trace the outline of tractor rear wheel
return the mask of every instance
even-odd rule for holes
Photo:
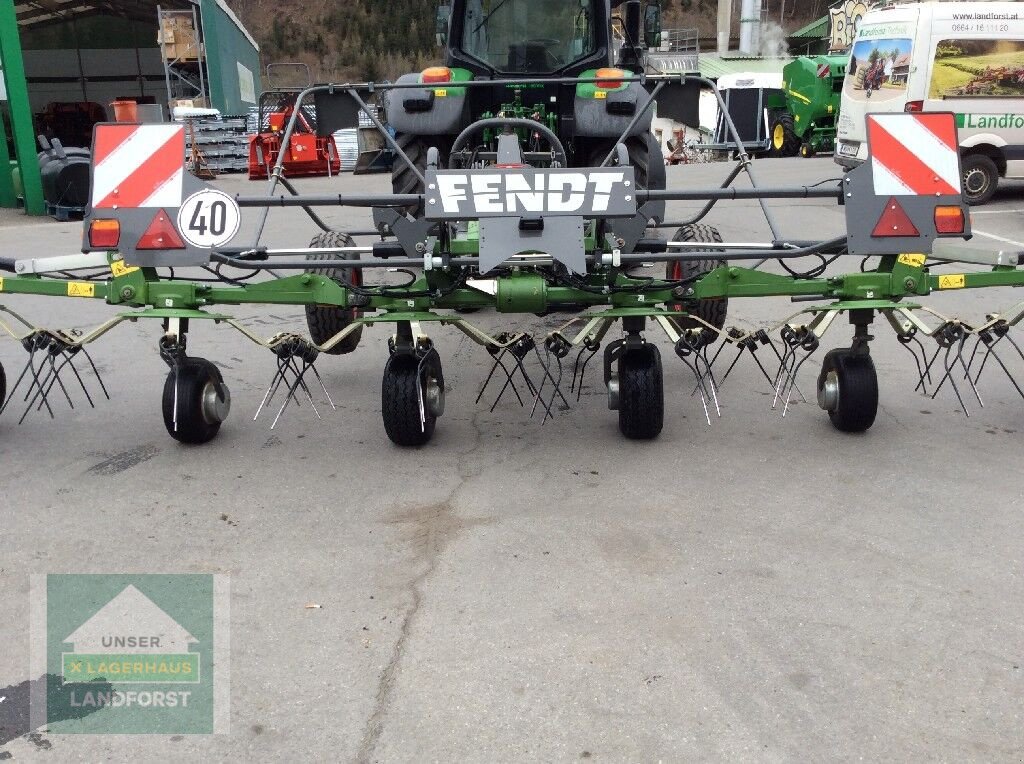
[[[670,281],[681,281],[694,279],[725,264],[724,260],[706,259],[678,261],[667,262],[666,279]],[[688,312],[718,329],[723,329],[726,320],[728,308],[728,298],[698,300],[695,307]],[[678,228],[672,240],[678,242],[698,242],[719,243],[723,241],[718,229],[704,224],[691,224]],[[682,318],[674,321],[683,329],[703,327],[698,322]],[[682,310],[677,305],[674,310]]]
[[[618,410],[620,431],[627,439],[648,440],[657,437],[663,429],[664,413],[663,373],[660,352],[657,346],[648,343],[639,348],[625,350],[618,360]]]
[[[792,157],[798,154],[800,147],[800,140],[795,132],[795,123],[792,115],[784,111],[775,111],[772,116],[770,127],[770,155],[778,157]]]
[[[440,155],[439,162],[442,169],[446,169],[451,146],[451,138],[444,136],[419,136],[411,134],[402,133],[395,135],[395,140],[413,163],[421,174],[425,173],[427,162],[427,152],[431,146],[437,147]],[[424,190],[422,181],[400,156],[396,156],[392,168],[392,185],[394,194],[422,194]],[[421,217],[423,213],[423,205],[411,205],[403,210],[414,217]]]
[[[318,345],[322,345],[351,324],[361,314],[357,308],[322,307],[308,304],[305,308],[308,327],[312,341]],[[330,278],[342,286],[362,286],[362,270],[357,268],[313,268],[305,272]],[[310,243],[310,248],[339,248],[355,246],[355,241],[347,234],[336,230],[318,234]],[[335,355],[347,354],[353,352],[359,344],[363,326],[359,326],[338,343],[325,352]],[[306,256],[307,260],[358,260],[358,255],[354,253],[336,254],[338,255],[311,253]]]

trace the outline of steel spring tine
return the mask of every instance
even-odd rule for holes
[[[304,377],[310,366],[308,362],[304,360],[303,365],[298,377],[300,385],[307,397],[312,408],[318,419],[323,420],[316,406],[309,387],[304,380]]]
[[[73,355],[69,355],[66,365],[70,366],[73,373],[78,381],[91,408],[95,408],[92,398],[86,387],[82,378],[74,363]]]
[[[19,423],[23,421],[28,412],[35,406],[37,400],[42,399],[37,410],[41,410],[44,402],[53,419],[53,412],[47,400],[55,382],[54,376],[55,368],[52,357],[47,351],[47,355],[37,371],[33,364],[33,377],[36,391],[29,401],[29,395],[34,389],[31,385],[26,395],[27,407]],[[45,376],[40,377],[46,369]],[[49,369],[45,368],[49,361]]]
[[[773,386],[775,393],[772,406],[773,410],[777,405],[781,392],[784,372],[787,378],[788,376],[796,357],[795,351],[787,345],[786,350],[784,354],[778,371],[773,382]],[[788,361],[791,355],[793,358],[793,362]]]
[[[513,355],[516,359],[516,364],[527,385],[527,390],[530,395],[534,395],[536,391],[536,387],[524,366],[523,359]]]
[[[287,360],[287,365],[293,376],[295,383],[301,384],[301,374],[294,356],[289,356]],[[290,396],[295,394],[292,391],[293,389],[297,390],[292,383],[288,388]],[[301,402],[296,396],[294,399],[297,407],[301,407]]]
[[[254,422],[259,416],[264,407],[270,403],[284,379],[285,362],[281,357],[277,357],[278,368],[267,389],[263,399],[253,419]]]
[[[490,408],[490,412],[493,412],[502,398],[508,388],[511,387],[521,407],[526,406],[513,381],[514,369],[510,373],[500,357],[496,361],[506,375],[506,380],[494,402]]]
[[[31,366],[32,375],[30,377],[30,383],[22,402],[27,402],[32,395],[33,389],[38,388],[41,393],[42,387],[40,380],[40,376],[45,366],[45,357],[41,363],[38,372],[34,363],[34,351],[30,356],[29,362]],[[43,378],[42,382],[48,382],[48,376]]]
[[[554,387],[554,391],[551,396],[546,405],[545,411],[545,415],[542,419],[542,426],[549,417],[553,420],[554,418],[551,410],[555,402],[555,394],[560,392],[560,386],[563,376],[563,366],[560,357],[556,355],[555,358],[558,368],[558,379],[553,381]]]
[[[418,409],[421,427],[421,432],[425,432],[425,423],[426,419],[425,404],[422,382],[422,371],[425,359],[427,354],[424,354],[419,360],[417,365],[416,382]]]
[[[52,419],[56,419],[48,400],[39,376],[42,370],[42,363],[37,371],[34,362],[34,353],[29,360],[32,374],[31,379],[38,391],[28,404],[18,423],[20,425],[31,410],[38,396],[42,393],[43,403]],[[29,393],[31,393],[33,388],[32,384],[29,385]],[[26,400],[28,399],[28,395],[26,395]]]
[[[700,397],[708,426],[711,426],[710,416],[703,382],[694,365],[693,365],[683,357],[679,355],[680,359],[695,376],[697,378]]]
[[[22,371],[14,385],[7,394],[6,400],[0,402],[0,413],[1,415],[13,399],[15,393],[29,369],[31,361],[31,353],[30,356],[30,360],[24,366]]]
[[[963,358],[963,352],[967,339],[966,335],[959,340],[956,358],[965,373],[965,377],[972,389],[978,402],[980,407],[984,408],[984,404],[973,380]]]
[[[588,364],[596,355],[599,351],[599,348],[591,352],[591,354],[585,359],[581,370],[579,387],[577,390],[577,402],[580,402],[584,378]]]
[[[90,365],[96,378],[99,383],[104,394],[107,400],[110,400],[110,396],[104,383],[101,375],[87,350],[84,345],[79,346],[80,350],[86,358]]]
[[[925,367],[925,371],[914,390],[917,391],[920,387],[923,393],[927,394],[926,388],[924,388],[924,381],[926,375],[929,382],[932,382],[930,371],[942,349],[940,344],[931,358],[927,363]]]
[[[974,384],[979,381],[989,357],[994,351],[995,345],[997,345],[1002,338],[1001,337],[995,339],[990,343],[986,345],[986,351],[979,366],[978,372],[973,376]],[[982,340],[979,337],[975,346],[975,351]],[[972,363],[968,363],[968,372],[972,367]],[[973,360],[973,353],[972,355],[972,362]]]
[[[989,351],[993,356],[1019,394],[1024,398],[1024,392],[1008,368],[999,355],[995,352],[994,347],[990,347]],[[994,346],[997,343],[993,343]]]
[[[794,389],[796,389],[796,381],[800,370],[803,364],[812,356],[815,351],[813,350],[804,355],[804,356],[796,365],[792,373],[788,392],[786,396],[783,412],[781,416],[785,417],[788,411]]]
[[[1010,335],[1008,330],[1007,333],[1004,335],[1007,340],[1014,348],[1020,356],[1023,361],[1024,359],[1024,353],[1013,338]]]
[[[71,409],[74,409],[74,405],[69,393],[60,376],[61,372],[68,361],[64,361],[59,367],[56,364],[56,357],[51,353],[49,356],[50,364],[54,371],[54,378],[68,402]]]
[[[911,354],[915,362],[916,369],[919,375],[919,379],[923,379],[923,374],[922,369],[921,362],[917,355],[915,351],[907,345],[903,343],[899,343],[900,347],[904,348],[905,350]]]
[[[724,384],[729,375],[737,364],[742,355],[744,351],[744,347],[741,346],[733,360],[727,369],[721,380],[721,384]],[[755,352],[751,349],[751,353]],[[717,359],[717,353],[716,356]],[[770,376],[769,379],[770,382]]]
[[[698,381],[705,389],[709,394],[710,398],[713,400],[717,416],[721,418],[721,412],[716,389],[715,381],[710,369],[707,358],[699,353],[694,354],[694,366],[699,369],[699,361],[703,361],[707,369],[706,375],[702,373]]]
[[[495,359],[490,371],[479,391],[475,401],[475,405],[479,403],[496,370],[500,362],[501,358],[505,353],[507,349],[502,349],[499,353],[494,356]]]
[[[933,400],[948,377],[958,401],[966,416],[970,416],[969,412],[963,401],[962,397],[951,372],[952,368],[952,364],[949,360],[949,356],[952,350],[952,344],[946,350],[944,361],[946,372],[939,384],[932,395]]]
[[[298,407],[298,400],[295,393],[299,383],[299,379],[297,379],[289,385],[284,402],[278,412],[273,421],[270,429],[273,430],[284,412],[293,399]]]
[[[982,337],[980,333],[976,338],[976,340],[970,358],[967,364],[968,372],[973,366],[973,364],[980,345],[982,344]],[[986,348],[991,347],[991,345],[998,341],[998,339],[991,343],[986,343]],[[983,357],[982,364],[983,366],[985,361]],[[980,369],[978,375],[980,378]]]
[[[586,352],[586,348],[582,346],[576,357],[573,368],[573,374],[570,387],[570,392],[575,392],[575,386],[578,370],[583,353]]]
[[[324,392],[327,399],[333,410],[337,411],[337,407],[327,389],[326,386],[314,364],[309,365],[311,371],[312,371]]]

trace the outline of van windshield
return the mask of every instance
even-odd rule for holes
[[[461,44],[464,52],[498,71],[513,73],[552,73],[596,51],[593,2],[557,3],[546,0],[470,0],[466,3]]]
[[[846,95],[859,100],[885,101],[904,98],[911,66],[912,52],[912,40],[905,38],[859,39],[853,47],[844,85]]]

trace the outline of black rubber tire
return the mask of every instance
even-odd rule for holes
[[[203,400],[209,383],[220,387],[218,394],[229,395],[219,370],[213,363],[201,358],[187,358],[177,370],[171,370],[165,381],[162,400],[162,411],[164,423],[169,436],[184,444],[202,444],[210,441],[219,433],[221,422],[210,422],[204,414]],[[178,396],[177,429],[174,421],[175,393],[176,381]]]
[[[871,356],[866,354],[853,355],[848,348],[833,350],[826,354],[818,377],[817,388],[821,390],[829,373],[834,371],[837,377],[839,391],[836,409],[828,412],[832,425],[841,432],[858,433],[868,430],[875,421],[879,399],[877,374]]]
[[[6,401],[7,384],[5,371],[2,363],[0,363],[0,408],[3,408]]]
[[[801,157],[806,158],[812,158],[815,156],[815,152],[811,144],[807,143],[803,143],[800,147],[799,152]]]
[[[421,429],[416,378],[420,360],[416,356],[396,353],[391,355],[385,367],[382,383],[382,416],[387,437],[397,445],[405,447],[423,446],[430,441],[435,430],[436,417],[426,411],[424,424]],[[432,353],[424,367],[423,374],[425,378],[433,377],[443,386],[443,374],[437,353]]]
[[[660,352],[654,344],[647,344],[640,348],[626,350],[618,359],[619,400],[618,416],[620,432],[629,439],[648,440],[657,437],[663,429],[664,410],[663,372]]]
[[[626,146],[631,165],[635,168],[635,176],[637,187],[641,189],[665,189],[667,184],[667,174],[665,161],[656,138],[648,131],[642,135],[629,138],[626,142]]]
[[[453,138],[446,136],[419,136],[411,134],[400,133],[395,136],[396,142],[405,152],[421,173],[425,173],[428,149],[432,146],[439,148],[439,167],[446,170]],[[396,155],[392,168],[392,186],[394,194],[422,194],[424,190],[423,184],[402,158]],[[413,217],[423,217],[423,204],[400,208]]]
[[[968,154],[962,158],[961,165],[963,192],[964,199],[969,205],[976,206],[985,204],[991,199],[997,188],[999,177],[999,172],[994,160],[983,154]]]
[[[769,155],[779,157],[789,157],[796,156],[799,152],[801,142],[795,131],[795,123],[793,117],[789,112],[781,111],[776,111],[772,113],[769,129],[769,138],[770,144]]]
[[[360,315],[359,308],[343,308],[306,305],[305,310],[308,330],[314,343],[318,345],[323,344],[352,323]],[[362,285],[362,270],[354,268],[321,268],[308,270],[305,272],[328,277],[343,286]],[[310,243],[311,248],[355,247],[355,241],[347,234],[336,230],[318,234]],[[358,347],[364,327],[360,326],[329,350],[324,351],[335,356],[353,352]],[[318,254],[311,254],[306,255],[306,260],[342,259],[357,260],[359,255],[352,253],[340,255]]]
[[[666,279],[676,281],[682,280],[707,273],[724,264],[722,260],[703,259],[686,261],[671,261],[666,264]],[[724,328],[728,310],[728,298],[716,300],[706,299],[698,300],[695,308],[690,312],[718,329]],[[671,241],[721,243],[723,239],[715,227],[704,224],[692,224],[678,228]],[[676,323],[682,328],[696,328],[704,326],[698,322],[685,319],[677,319]]]

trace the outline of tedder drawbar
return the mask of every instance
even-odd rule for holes
[[[183,172],[184,130],[178,125],[103,124],[94,129],[91,206],[84,220],[83,254],[1,261],[0,296],[26,294],[100,299],[121,311],[87,333],[37,327],[4,305],[1,326],[29,352],[25,367],[7,380],[0,367],[0,399],[9,418],[52,409],[78,389],[93,403],[86,380],[105,389],[86,348],[121,322],[152,318],[163,322],[158,351],[170,368],[163,391],[163,417],[170,436],[189,444],[214,439],[231,406],[228,388],[217,365],[188,353],[189,322],[209,320],[230,326],[274,353],[278,370],[259,408],[283,409],[323,386],[314,364],[320,355],[355,351],[364,325],[394,323],[383,379],[381,407],[386,434],[398,445],[422,445],[430,439],[446,401],[442,360],[427,327],[451,325],[484,348],[494,360],[485,388],[500,370],[498,399],[507,391],[545,420],[577,394],[590,360],[600,352],[608,401],[626,438],[650,439],[662,430],[664,402],[661,350],[644,332],[661,330],[692,375],[707,418],[718,409],[718,387],[742,356],[750,355],[774,391],[774,404],[785,411],[796,391],[798,374],[841,313],[853,327],[852,343],[825,353],[817,380],[817,401],[840,431],[863,432],[875,421],[879,389],[870,351],[872,322],[883,318],[916,361],[919,389],[951,388],[965,410],[983,369],[1001,368],[1024,397],[1010,370],[1024,355],[1009,332],[1024,317],[1024,303],[975,323],[941,316],[919,302],[934,290],[1024,285],[1021,255],[949,247],[929,257],[937,237],[969,238],[969,220],[961,194],[955,123],[952,114],[887,114],[868,116],[871,160],[825,185],[794,187],[761,187],[723,106],[740,158],[719,188],[660,188],[650,155],[629,150],[632,137],[647,135],[655,102],[664,116],[714,84],[702,78],[603,70],[570,78],[452,79],[437,76],[387,85],[332,85],[307,88],[297,102],[315,102],[318,131],[326,136],[367,114],[395,152],[408,193],[302,196],[282,174],[282,151],[264,196],[231,196]],[[385,92],[388,110],[405,109],[407,123],[433,104],[499,85],[514,102],[411,157],[409,141],[389,134],[368,101]],[[517,106],[534,87],[567,89],[622,127],[598,156],[564,145],[548,117]],[[788,239],[779,232],[765,199],[830,199],[845,207],[846,231],[824,241]],[[758,199],[774,238],[767,244],[729,244],[702,221],[719,200]],[[218,307],[256,303],[305,306],[310,334],[282,333],[263,340]],[[725,328],[728,299],[785,295],[807,306],[769,330]],[[308,248],[270,249],[259,243],[271,207],[299,207],[321,229]],[[477,309],[520,314],[575,313],[564,326],[541,337],[512,332],[488,333],[466,319]],[[333,205],[372,208],[375,242],[357,247],[349,234],[328,229],[314,209]],[[667,239],[658,237],[667,200],[703,200],[705,206]],[[255,240],[237,244],[243,210],[255,209]],[[935,275],[930,268],[938,261],[973,263],[961,273]],[[828,274],[831,263],[860,261],[860,270]],[[407,277],[399,284],[371,276],[388,268]],[[281,139],[285,147],[296,129],[297,107]],[[713,368],[723,352],[731,364],[720,377]],[[794,264],[809,257],[815,266],[801,273]],[[752,187],[734,185],[744,171]],[[562,363],[575,352],[571,376]],[[776,261],[786,273],[763,270]],[[662,263],[657,275],[642,267]]]

